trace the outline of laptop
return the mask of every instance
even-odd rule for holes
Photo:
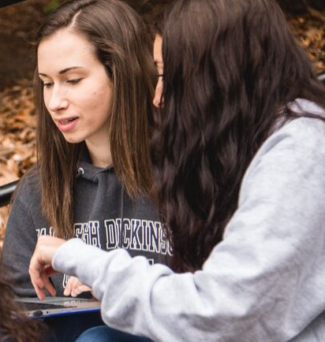
[[[76,298],[70,297],[47,297],[41,301],[37,298],[19,298],[15,299],[22,305],[24,311],[29,317],[40,318],[52,317],[55,316],[72,314],[92,312],[100,311],[100,302],[95,299]]]

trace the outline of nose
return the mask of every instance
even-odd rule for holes
[[[67,108],[69,103],[62,88],[59,87],[54,85],[52,91],[44,96],[45,98],[45,104],[48,110],[54,112],[62,111],[63,110]]]
[[[161,75],[158,79],[158,81],[155,90],[155,94],[153,100],[153,105],[158,108],[162,107],[163,105],[162,92],[163,94],[163,79]]]

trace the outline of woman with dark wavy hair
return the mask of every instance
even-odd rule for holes
[[[317,79],[307,56],[292,37],[282,12],[274,0],[177,0],[168,13],[163,34],[163,89],[159,103],[163,103],[154,140],[154,160],[157,177],[156,187],[162,215],[166,222],[174,253],[171,266],[151,265],[143,258],[131,259],[126,251],[120,250],[105,253],[74,239],[67,242],[49,237],[40,238],[30,265],[32,281],[39,297],[44,298],[43,287],[53,291],[46,281],[45,265],[51,265],[55,270],[76,275],[95,290],[96,296],[102,300],[102,316],[107,325],[157,341],[253,342],[322,342],[325,335],[325,265],[325,212],[324,208],[325,176],[325,88]],[[96,331],[90,331],[88,337],[96,335]]]
[[[163,58],[165,67],[162,72],[164,81],[163,94],[156,94],[156,98],[164,98],[160,127],[154,140],[162,147],[161,156],[157,166],[159,177],[157,184],[162,211],[172,232],[174,249],[173,268],[179,271],[192,271],[200,268],[216,244],[223,240],[225,229],[238,207],[239,194],[244,176],[248,174],[248,167],[267,139],[274,131],[295,118],[313,116],[322,112],[325,103],[324,88],[315,75],[308,57],[294,39],[277,4],[273,1],[257,1],[215,0],[206,2],[203,9],[194,1],[179,2],[168,19],[164,33]],[[311,120],[311,124],[323,125],[321,120]],[[173,14],[178,10],[182,21]],[[321,106],[318,110],[311,102]],[[305,121],[297,120],[292,125]]]
[[[38,321],[27,318],[27,316],[23,314],[21,306],[15,301],[13,289],[3,278],[3,270],[0,268],[0,342],[33,342],[40,341],[42,336],[42,326]],[[0,251],[0,261],[1,259],[1,249]]]

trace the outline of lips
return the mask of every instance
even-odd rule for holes
[[[61,125],[65,125],[79,118],[75,117],[72,117],[74,118],[62,119],[64,120],[58,120],[58,121]]]
[[[64,118],[57,120],[56,119],[57,125],[57,126],[61,132],[68,132],[73,130],[77,124],[79,120],[79,118],[77,117],[71,117],[69,118]]]
[[[61,125],[66,125],[73,121],[77,120],[79,118],[77,117],[70,117],[72,118],[61,119],[56,121]]]

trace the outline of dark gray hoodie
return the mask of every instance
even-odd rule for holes
[[[124,190],[120,182],[115,175],[113,165],[104,169],[96,167],[87,161],[80,161],[76,182],[74,199],[75,214],[74,235],[88,244],[94,245],[104,250],[109,250],[120,248],[127,249],[131,256],[143,255],[153,263],[164,263],[171,252],[171,248],[164,236],[163,228],[158,216],[157,210],[149,199],[143,196],[138,197],[136,201],[131,200]],[[13,283],[16,294],[20,296],[36,296],[29,277],[28,271],[30,259],[33,253],[38,235],[53,235],[53,231],[41,211],[41,203],[40,180],[39,174],[30,173],[25,179],[16,196],[12,206],[5,237],[3,248],[3,264],[8,270],[8,280]],[[51,278],[57,291],[57,295],[62,295],[68,279],[65,275],[58,274]]]

